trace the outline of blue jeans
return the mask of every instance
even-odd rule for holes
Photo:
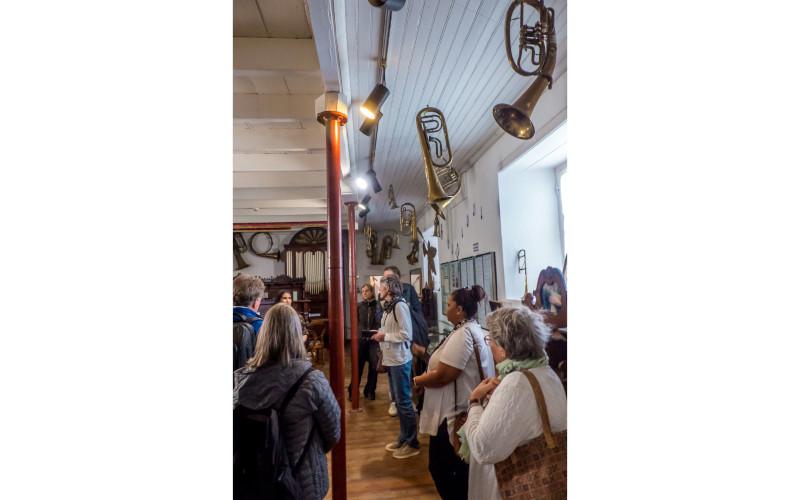
[[[396,366],[388,366],[389,379],[392,391],[393,392],[400,422],[400,434],[397,441],[401,444],[407,444],[415,448],[419,448],[419,443],[417,439],[417,422],[416,415],[411,398],[411,366],[412,362],[411,360],[404,364]]]

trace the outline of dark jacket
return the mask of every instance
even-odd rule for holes
[[[312,370],[305,379],[287,408],[281,423],[284,441],[292,465],[299,459],[312,428],[312,424],[316,424],[310,448],[295,477],[303,490],[305,498],[312,500],[325,498],[329,486],[326,454],[340,439],[341,412],[328,381],[320,370]],[[305,360],[294,360],[290,366],[284,367],[271,362],[254,371],[246,367],[234,372],[233,409],[240,405],[252,409],[263,409],[273,406],[278,407],[284,395],[311,364]]]
[[[358,322],[360,331],[367,330],[376,330],[380,329],[381,321],[382,309],[379,304],[379,300],[373,299],[371,302],[363,301],[358,304]]]
[[[403,283],[403,289],[402,296],[405,300],[408,305],[412,315],[415,313],[421,314],[422,312],[421,303],[419,299],[418,295],[416,291],[412,285],[408,283]]]

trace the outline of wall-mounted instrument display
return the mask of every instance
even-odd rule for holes
[[[380,256],[378,252],[377,243],[377,234],[373,227],[365,224],[364,233],[366,240],[366,255],[370,260],[370,265],[379,265]]]
[[[273,247],[274,243],[270,233],[262,231],[253,233],[250,237],[248,244],[250,251],[255,255],[276,260],[280,260],[280,251],[270,253],[270,251]],[[256,245],[256,243],[259,239],[265,243]],[[259,251],[257,247],[262,247],[266,248],[262,251]],[[256,238],[260,236],[262,238]]]
[[[393,185],[390,184],[388,192],[388,198],[389,208],[393,210],[398,208],[398,206],[396,202],[396,197],[394,192]]]
[[[531,120],[532,111],[539,99],[547,88],[552,88],[552,75],[556,62],[557,51],[553,9],[545,7],[543,0],[513,0],[506,13],[504,34],[507,59],[515,72],[521,75],[537,77],[531,86],[512,104],[499,104],[493,107],[493,116],[500,127],[509,134],[520,139],[531,139],[536,131]],[[538,12],[539,19],[533,27],[524,24],[525,13],[524,8],[526,3]],[[519,36],[516,58],[512,55],[511,40],[511,24],[518,18]],[[531,69],[526,68],[524,59],[530,58]]]
[[[446,124],[443,114],[438,108],[426,107],[419,111],[416,118],[417,129],[421,147],[423,152],[424,168],[428,189],[428,202],[435,211],[438,223],[438,218],[445,219],[443,209],[451,202],[461,189],[461,181],[458,173],[451,165],[453,161]],[[437,237],[442,235],[437,233]]]
[[[249,265],[241,255],[246,252],[248,247],[241,233],[233,233],[233,248],[234,256],[236,260],[237,264],[236,271],[249,267]]]

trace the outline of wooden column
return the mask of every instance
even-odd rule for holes
[[[360,391],[358,382],[358,366],[360,333],[359,329],[357,313],[358,290],[356,270],[356,244],[355,211],[358,202],[348,202],[345,204],[348,208],[348,235],[349,257],[349,272],[350,280],[349,284],[350,310],[351,326],[350,324],[351,336],[350,343],[351,349],[351,412],[361,412],[364,410],[359,407],[359,397]]]
[[[340,112],[325,110],[317,115],[318,122],[325,124],[326,130],[327,209],[328,233],[327,237],[328,249],[328,274],[329,282],[328,305],[328,327],[330,347],[330,382],[341,411],[341,438],[332,451],[332,488],[333,500],[347,500],[346,483],[346,420],[344,392],[344,312],[343,301],[342,246],[341,200],[340,127],[346,123],[347,117]]]

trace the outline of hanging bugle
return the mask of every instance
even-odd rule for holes
[[[512,105],[500,104],[493,107],[493,116],[500,127],[509,134],[520,139],[531,139],[536,132],[530,117],[539,99],[547,88],[552,88],[552,75],[556,62],[557,51],[553,9],[544,6],[543,0],[513,0],[506,13],[504,32],[506,55],[514,71],[520,75],[537,77],[533,83]],[[512,55],[510,30],[515,8],[519,7],[518,17],[519,21],[519,42],[516,60]],[[539,19],[533,27],[524,24],[524,7],[526,3],[538,11]],[[535,69],[529,70],[523,67],[523,56],[530,50],[530,61]]]
[[[269,250],[271,250],[274,244],[273,240],[269,232],[254,232],[250,237],[248,245],[251,252],[258,256],[269,258],[277,260],[280,260],[280,251],[270,253]],[[262,252],[257,251],[254,242],[255,238],[259,235],[264,235],[264,239],[266,240],[267,246],[266,250]]]

